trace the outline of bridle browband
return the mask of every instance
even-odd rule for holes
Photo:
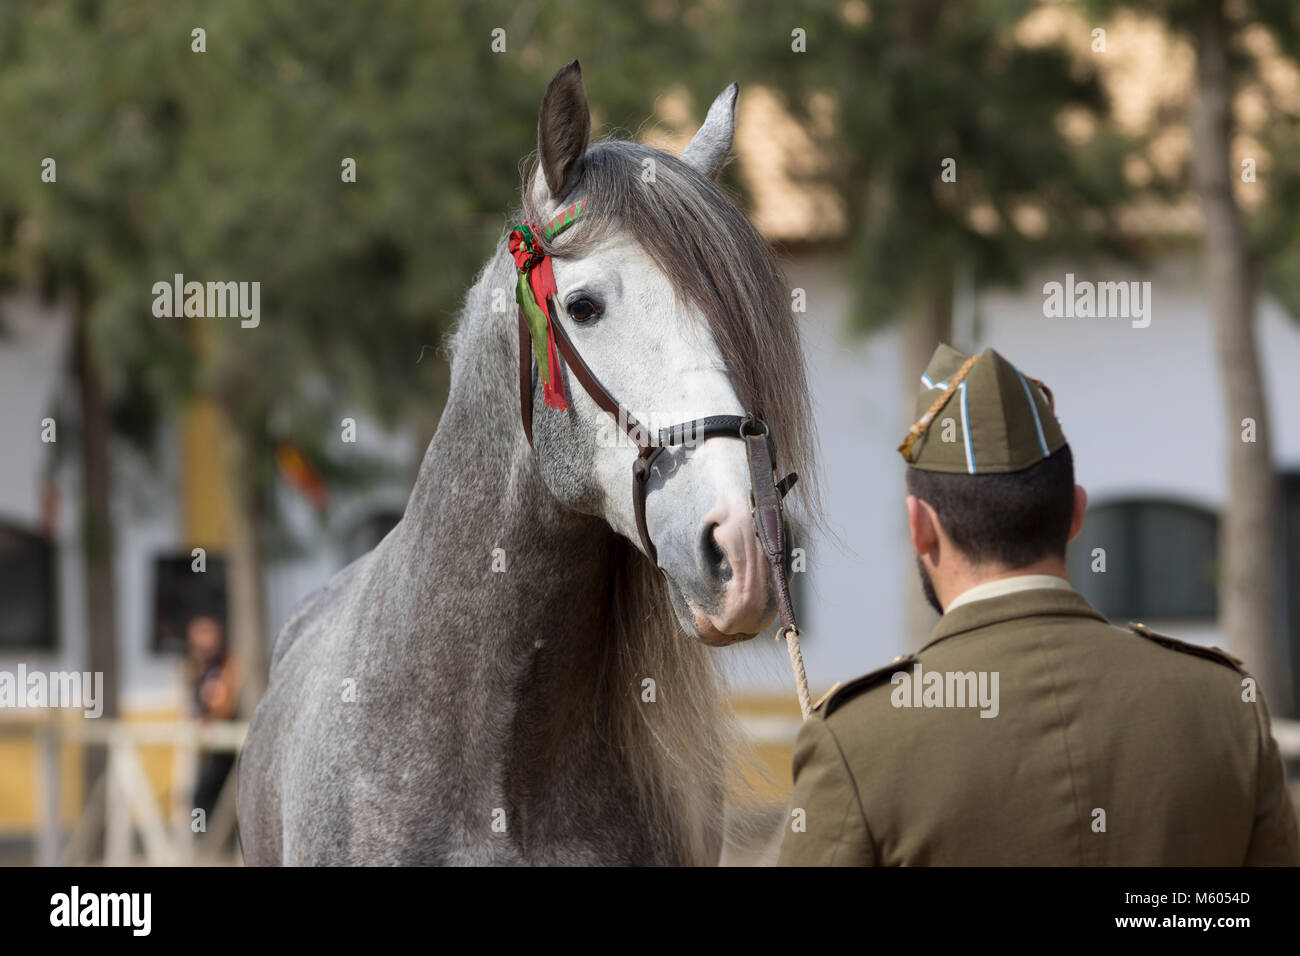
[[[632,467],[632,494],[637,530],[645,553],[662,573],[646,521],[646,501],[653,465],[666,448],[689,445],[715,438],[729,438],[744,441],[751,486],[750,501],[755,530],[773,573],[781,625],[778,635],[787,640],[805,720],[810,712],[809,694],[798,645],[799,634],[788,581],[788,548],[783,499],[799,478],[793,472],[778,480],[776,476],[773,441],[767,423],[753,415],[713,415],[681,423],[652,434],[601,383],[576,348],[555,315],[555,289],[549,259],[538,238],[553,238],[584,216],[586,203],[581,201],[559,212],[543,231],[527,221],[512,229],[510,247],[518,272],[519,389],[521,421],[529,446],[533,447],[533,363],[545,354],[548,360],[548,369],[537,371],[546,388],[548,406],[566,408],[559,357],[592,400],[620,426],[639,450]],[[546,350],[538,341],[545,321]]]

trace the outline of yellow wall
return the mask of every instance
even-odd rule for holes
[[[34,719],[23,717],[6,720],[0,738],[0,835],[30,834],[34,832],[38,818],[38,746],[35,734],[38,727],[51,719],[47,712]],[[64,826],[73,826],[80,817],[85,796],[84,779],[84,747],[77,742],[65,742],[59,747],[60,815]],[[171,796],[173,748],[163,746],[139,747],[138,753],[156,799],[165,811]],[[137,722],[184,719],[178,711],[141,711],[124,713],[123,719],[128,722]],[[68,719],[83,720],[79,715]]]
[[[217,404],[209,399],[190,403],[183,415],[182,440],[182,523],[186,548],[225,549],[229,538],[230,520],[230,500],[224,456],[222,419]]]
[[[789,743],[764,743],[753,747],[752,762],[744,768],[746,781],[755,797],[779,805],[785,805],[793,788],[792,761],[794,748],[792,739]],[[792,693],[776,696],[736,696],[732,701],[736,713],[742,717],[782,718],[797,723],[801,717],[796,697]]]

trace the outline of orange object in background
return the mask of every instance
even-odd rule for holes
[[[280,473],[289,484],[309,499],[317,509],[323,509],[329,504],[329,494],[319,474],[296,445],[288,441],[282,441],[277,445],[276,460]]]

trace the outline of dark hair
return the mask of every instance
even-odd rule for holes
[[[1074,506],[1074,470],[1071,450],[1068,444],[1029,468],[1018,472],[994,474],[954,474],[907,468],[907,491],[932,506],[944,530],[967,559],[977,564],[996,563],[1011,568],[1025,567],[1049,556],[1065,556]]]

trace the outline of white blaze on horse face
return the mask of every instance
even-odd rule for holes
[[[560,318],[579,352],[608,391],[655,436],[661,428],[712,415],[745,414],[705,319],[694,307],[678,299],[668,279],[637,243],[621,240],[608,242],[581,260],[554,259]],[[677,615],[686,631],[710,643],[730,643],[753,636],[772,620],[776,608],[768,564],[755,536],[750,510],[748,468],[742,441],[714,437],[687,447],[669,447],[658,458],[648,487],[646,517],[648,530],[668,579]],[[638,450],[620,426],[599,408],[570,373],[566,379],[568,398],[592,435],[594,476],[601,498],[600,512],[612,528],[640,548],[632,492],[632,465]],[[593,321],[576,324],[563,307],[584,293],[600,306],[603,314]]]

